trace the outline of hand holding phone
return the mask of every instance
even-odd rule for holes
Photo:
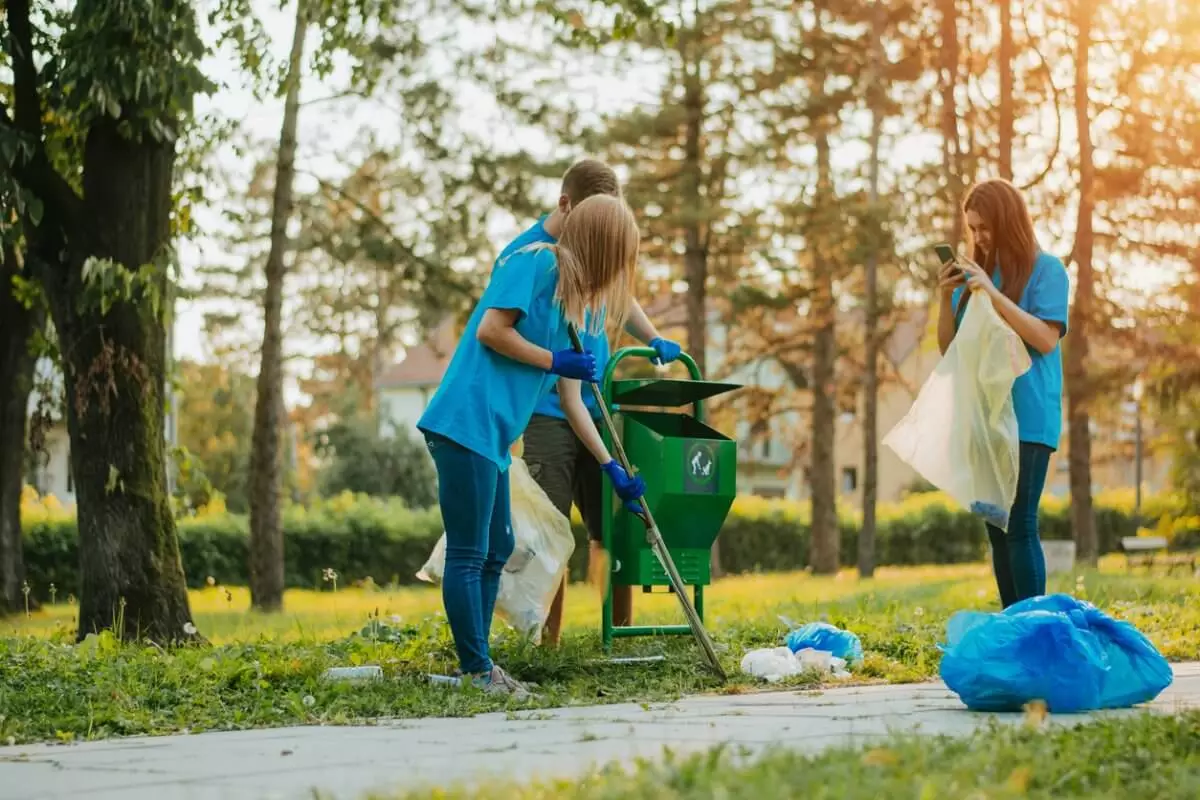
[[[956,261],[956,257],[954,249],[947,243],[938,243],[933,246],[933,250],[937,256],[942,267],[944,267],[951,263]]]
[[[953,248],[947,243],[938,243],[932,247],[941,266],[938,277],[938,288],[947,294],[964,283],[964,275],[961,269],[957,264],[957,257]]]

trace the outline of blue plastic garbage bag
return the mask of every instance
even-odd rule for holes
[[[1060,593],[1021,601],[1001,613],[961,612],[949,620],[940,671],[943,680],[972,711],[1019,711],[1028,701],[1043,700],[1051,712],[1068,713],[1107,708],[1122,708],[1150,701],[1172,683],[1173,675],[1169,665],[1148,639],[1128,622],[1115,620],[1092,605]]]
[[[812,622],[804,625],[790,632],[784,642],[793,653],[808,648],[829,652],[835,657],[843,659],[848,663],[860,662],[864,656],[860,640],[856,634],[843,630],[824,622]]]

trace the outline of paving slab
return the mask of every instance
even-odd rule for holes
[[[839,744],[867,743],[895,732],[965,735],[996,719],[1009,724],[1021,722],[1021,714],[994,715],[971,713],[940,683],[925,683],[687,698],[674,703],[608,705],[481,715],[473,718],[405,720],[350,727],[322,726],[156,737],[139,737],[91,742],[0,747],[0,800],[49,800],[84,797],[100,800],[299,800],[319,791],[326,797],[356,799],[369,792],[504,779],[526,781],[546,777],[570,777],[604,764],[704,750],[726,742],[755,752],[777,744],[812,753]],[[1175,682],[1147,707],[1165,714],[1200,707],[1200,663],[1174,664]],[[1076,724],[1095,717],[1138,713],[1126,710],[1051,717],[1054,724]]]

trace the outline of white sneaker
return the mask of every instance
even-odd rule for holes
[[[494,665],[490,673],[484,674],[477,674],[470,678],[470,684],[483,691],[495,694],[508,694],[518,700],[527,700],[535,697],[525,686],[511,677],[499,665]],[[466,685],[465,676],[460,671],[453,676],[433,675],[428,676],[431,685],[447,687],[460,688]]]
[[[507,694],[518,700],[527,700],[533,698],[533,694],[523,685],[511,677],[499,665],[494,665],[491,672],[487,675],[474,678],[473,683],[486,692],[496,694]]]

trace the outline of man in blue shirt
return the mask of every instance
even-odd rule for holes
[[[523,456],[531,475],[559,510],[568,517],[573,503],[578,508],[590,535],[589,562],[601,555],[601,499],[604,486],[600,466],[575,435],[565,417],[556,388],[543,396],[523,436]],[[586,198],[598,194],[620,196],[620,187],[616,175],[608,165],[596,160],[584,159],[574,164],[564,175],[557,207],[507,245],[496,260],[498,264],[525,246],[541,242],[552,243],[556,241],[572,208]],[[656,350],[658,363],[669,363],[680,356],[680,345],[662,338],[635,299],[624,331]],[[580,332],[585,349],[596,356],[596,375],[603,376],[610,354],[610,346],[606,336]],[[630,587],[613,586],[614,625],[630,625],[632,620],[632,592]],[[545,641],[553,646],[559,640],[565,589],[563,584],[555,596],[545,624]],[[595,418],[599,419],[600,412],[589,388],[584,386],[583,399]]]

